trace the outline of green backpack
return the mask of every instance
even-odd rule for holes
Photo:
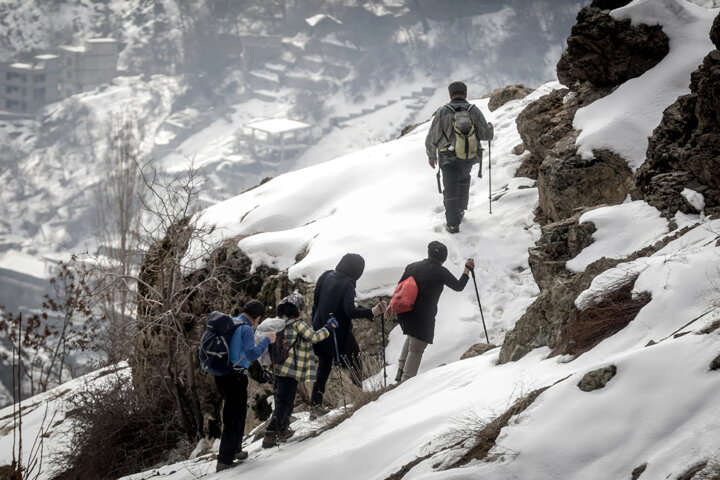
[[[450,104],[445,105],[454,111],[452,123],[454,136],[454,145],[451,138],[451,144],[448,148],[449,151],[454,151],[457,158],[465,160],[475,159],[477,156],[478,146],[478,142],[473,122],[470,116],[469,111],[474,105],[463,106],[455,108]]]

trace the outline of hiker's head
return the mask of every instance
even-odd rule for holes
[[[447,258],[448,253],[447,248],[444,244],[438,241],[431,241],[428,246],[428,258],[437,261],[442,264]]]
[[[262,317],[265,313],[265,305],[261,301],[253,299],[247,302],[244,306],[242,312],[245,316],[250,318],[252,325],[256,324]]]
[[[344,255],[334,270],[345,274],[357,281],[361,276],[364,270],[365,264],[363,257],[358,254],[353,253],[349,253]]]
[[[462,82],[457,81],[452,83],[448,86],[448,91],[451,99],[456,97],[461,98],[466,98],[467,94],[467,86]]]
[[[289,318],[294,318],[299,317],[300,314],[305,307],[305,303],[303,297],[297,292],[295,292],[282,299],[278,305],[277,310],[279,315]]]

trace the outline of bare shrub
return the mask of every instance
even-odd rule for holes
[[[77,480],[91,478],[101,480],[115,478],[147,469],[164,459],[168,451],[177,446],[178,440],[181,436],[182,426],[176,411],[171,408],[163,408],[162,403],[133,388],[127,378],[121,374],[113,374],[108,377],[106,385],[102,388],[88,387],[74,394],[69,400],[68,418],[70,422],[68,439],[59,454],[53,459],[61,471],[54,479],[59,480]]]
[[[649,292],[641,292],[633,297],[632,290],[637,276],[631,277],[597,294],[595,298],[590,300],[588,305],[585,309],[580,311],[576,319],[563,328],[556,346],[551,352],[550,356],[567,354],[576,357],[590,350],[602,341],[623,329],[636,317],[638,313],[652,298]]]

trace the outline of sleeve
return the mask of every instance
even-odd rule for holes
[[[470,108],[470,114],[476,127],[476,134],[479,140],[492,140],[494,137],[494,129],[487,122],[479,107],[473,105],[474,108]]]
[[[254,340],[254,336],[252,328],[246,326],[240,327],[243,330],[240,332],[242,345],[242,351],[244,352],[248,362],[251,362],[258,359],[268,347],[270,343],[270,338],[264,337],[256,346]],[[233,359],[232,348],[231,350],[231,357],[230,359],[232,363],[236,363],[237,358]],[[235,335],[233,335],[233,342],[235,339]]]
[[[297,326],[299,335],[313,343],[319,342],[329,337],[331,333],[324,327],[318,330],[313,330],[308,324],[303,321],[298,321]]]
[[[313,304],[311,314],[311,318],[314,318],[317,306],[319,302],[320,295],[323,283],[325,278],[330,271],[328,270],[321,274],[316,283],[315,290],[314,288]]]
[[[437,148],[438,150],[440,140],[445,137],[442,131],[441,113],[441,108],[435,114],[432,121],[430,129],[428,131],[425,142],[426,151],[428,159],[433,160],[437,160]]]
[[[373,317],[372,309],[368,308],[360,308],[356,307],[355,302],[355,289],[349,286],[344,292],[342,305],[345,312],[348,318],[363,318],[372,319]]]
[[[463,272],[460,277],[456,279],[450,271],[447,268],[443,267],[443,281],[444,285],[455,291],[462,291],[465,287],[469,279],[469,276]]]

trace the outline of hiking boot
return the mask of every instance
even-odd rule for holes
[[[277,435],[277,439],[278,443],[283,442],[292,437],[295,432],[290,428],[286,428],[278,434]]]
[[[277,445],[278,441],[278,436],[276,432],[274,431],[266,431],[262,444],[262,448],[271,448]]]
[[[459,226],[457,225],[446,225],[445,228],[445,230],[452,234],[458,233],[459,231]]]
[[[234,456],[235,461],[236,460],[243,461],[247,459],[249,455],[248,456],[248,452],[243,450],[237,450]]]
[[[399,382],[398,383],[402,381],[403,371],[402,369],[398,369],[395,379],[395,382]]]
[[[329,413],[329,410],[325,408],[318,404],[315,404],[310,406],[310,420],[313,420],[326,414]]]
[[[219,472],[235,467],[238,463],[234,463],[228,464],[218,461],[216,467],[216,473]]]

